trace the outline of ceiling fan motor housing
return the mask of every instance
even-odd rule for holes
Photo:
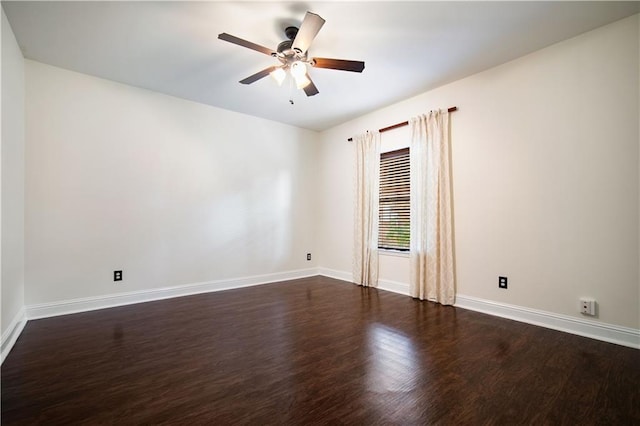
[[[306,52],[302,52],[298,49],[292,47],[294,41],[299,29],[296,27],[287,27],[285,30],[285,34],[289,40],[282,41],[277,48],[278,57],[284,65],[289,65],[296,61],[300,61],[307,62],[307,56]]]
[[[277,48],[277,52],[282,54],[286,56],[289,54],[295,53],[295,52],[292,48],[293,41],[291,40],[287,40],[280,43],[279,44]]]

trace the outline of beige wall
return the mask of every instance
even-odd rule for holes
[[[26,301],[27,305],[296,270],[311,267],[316,263],[306,261],[306,252],[314,252],[314,230],[317,133],[147,91],[27,60],[26,203]],[[123,269],[124,281],[114,284],[112,272]]]
[[[24,85],[24,60],[3,9],[1,15],[2,44],[1,51],[2,56],[1,97],[2,106],[1,111],[2,126],[1,131],[1,249],[1,324],[3,343],[7,337],[8,328],[17,317],[24,305],[24,184],[25,180],[24,133],[24,108],[25,104]]]
[[[459,294],[581,318],[577,300],[583,296],[593,297],[600,303],[598,321],[640,329],[639,260],[639,56],[638,19],[636,15],[552,46],[519,59],[380,110],[321,133],[320,233],[320,267],[351,273],[352,245],[353,151],[346,139],[367,129],[375,129],[404,120],[433,108],[457,106],[451,126],[454,200],[457,288]],[[406,258],[382,256],[380,263],[380,279],[408,285],[408,263]],[[409,138],[407,127],[383,134],[383,145],[394,139]],[[509,276],[509,290],[497,288],[497,275]]]

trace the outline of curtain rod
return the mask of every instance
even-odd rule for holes
[[[407,121],[399,123],[379,129],[379,132],[382,133],[398,128],[403,127],[408,125],[410,123]],[[450,113],[456,111],[457,111],[457,107],[453,105],[453,107],[448,108],[448,112]],[[353,138],[350,138],[346,140],[349,142],[353,142]]]

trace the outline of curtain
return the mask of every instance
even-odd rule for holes
[[[449,113],[445,110],[431,112],[411,119],[410,172],[411,197],[410,202],[410,295],[415,298],[432,301],[451,306],[455,301],[453,245],[449,148]]]
[[[368,132],[354,137],[354,145],[356,152],[356,168],[355,191],[356,195],[354,225],[355,230],[353,272],[354,283],[364,286],[377,286],[378,276],[378,214],[380,159],[380,132]]]

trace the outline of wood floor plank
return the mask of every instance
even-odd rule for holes
[[[58,424],[532,424],[640,424],[640,351],[465,310],[415,300],[397,294],[360,287],[324,277],[313,277],[292,281],[120,307],[29,322],[1,368],[2,423],[7,425]]]

